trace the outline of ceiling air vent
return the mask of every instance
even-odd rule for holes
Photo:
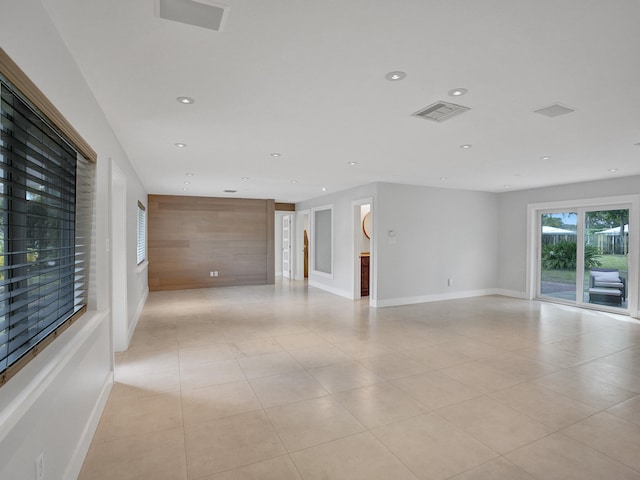
[[[432,104],[419,111],[412,114],[414,116],[438,122],[442,122],[454,116],[471,109],[470,108],[443,101],[439,101]]]
[[[555,117],[576,111],[573,109],[557,103],[547,107],[533,111],[536,113],[549,117]]]
[[[213,1],[205,0],[157,0],[157,15],[161,18],[168,20],[218,31],[222,30],[228,9],[227,6]]]

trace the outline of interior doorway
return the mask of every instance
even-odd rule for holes
[[[296,253],[295,258],[295,266],[293,270],[295,273],[294,278],[298,280],[308,279],[309,274],[309,250],[310,228],[310,210],[296,211],[294,232],[295,234],[295,243],[296,247],[294,247]]]
[[[356,299],[367,297],[371,300],[374,295],[374,254],[374,244],[372,198],[358,200],[353,202],[354,235],[353,290],[353,298]]]
[[[292,214],[282,216],[282,276],[289,279],[292,278],[291,271],[291,265],[292,261],[291,254],[291,249],[292,237],[291,233],[292,227]]]
[[[305,279],[309,277],[309,240],[308,233],[307,229],[304,229],[303,233],[304,241],[303,239],[304,244],[303,253],[303,264],[304,262],[303,271],[303,275]]]

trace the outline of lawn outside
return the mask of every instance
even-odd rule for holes
[[[575,300],[576,270],[559,270],[543,269],[541,272],[541,293],[548,296],[570,300]],[[628,271],[627,259],[627,255],[598,255],[597,260],[601,264],[598,268],[606,268],[617,269],[621,277],[627,278]],[[588,301],[587,292],[589,288],[589,268],[584,271],[583,284],[583,289],[584,301]]]

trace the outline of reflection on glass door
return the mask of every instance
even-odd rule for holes
[[[577,226],[578,214],[574,212],[558,212],[556,213],[545,213],[541,215],[541,222],[540,243],[541,247],[540,266],[540,283],[539,287],[541,296],[576,302],[577,240]]]
[[[584,248],[584,265],[583,302],[611,307],[627,308],[628,279],[629,219],[629,209],[623,209],[609,210],[585,211]]]

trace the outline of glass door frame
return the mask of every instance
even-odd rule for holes
[[[640,312],[638,306],[638,290],[640,235],[640,195],[627,195],[623,196],[528,204],[527,227],[527,299],[558,303],[584,308],[610,312],[640,318]],[[584,224],[585,212],[613,209],[629,209],[629,253],[627,259],[628,264],[627,309],[612,307],[585,302],[583,298],[584,250]],[[577,254],[576,301],[571,301],[541,296],[540,288],[541,270],[541,214],[546,213],[560,213],[569,211],[578,213],[576,240]]]

